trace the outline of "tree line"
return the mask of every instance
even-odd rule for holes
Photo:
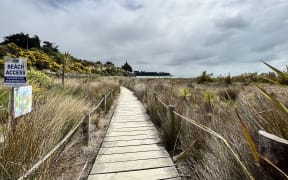
[[[3,37],[4,41],[0,43],[0,62],[1,68],[3,64],[3,60],[1,60],[4,56],[21,57],[25,57],[27,60],[28,66],[36,69],[41,70],[47,69],[56,72],[61,71],[61,67],[64,62],[64,54],[59,51],[59,46],[55,43],[48,41],[41,41],[38,35],[31,36],[22,32],[20,33],[13,34]],[[69,63],[66,68],[67,68],[67,72],[82,73],[90,74],[89,73],[104,75],[115,75],[119,76],[124,75],[129,75],[130,72],[132,72],[132,68],[127,62],[121,67],[117,67],[110,61],[103,63],[99,61],[94,62],[83,59],[76,58],[71,55]]]

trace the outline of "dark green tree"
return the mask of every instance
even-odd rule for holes
[[[19,47],[24,48],[22,49],[40,48],[40,42],[41,42],[38,36],[36,35],[30,38],[29,35],[30,34],[25,34],[22,32],[20,33],[14,34],[4,37],[4,41],[1,43],[5,45],[6,44],[13,43],[17,45]]]
[[[106,64],[107,65],[114,66],[114,65],[111,61],[107,61]]]
[[[54,43],[48,41],[44,41],[43,44],[42,48],[44,52],[48,53],[45,51],[52,52],[50,51],[54,52],[58,52],[58,45],[57,45]]]
[[[132,72],[132,68],[127,62],[126,60],[126,62],[121,68],[128,72]]]
[[[196,78],[197,83],[214,82],[213,81],[213,77],[212,79],[213,74],[207,74],[206,70],[205,72],[204,70],[201,75]]]
[[[228,77],[227,75],[224,79],[224,82],[227,84],[232,84],[232,79],[230,74],[229,72]]]

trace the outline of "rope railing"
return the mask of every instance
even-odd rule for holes
[[[160,102],[164,107],[168,108],[168,105],[165,104],[157,94],[158,93],[152,92],[154,93],[146,92],[148,94],[154,96],[155,100],[159,100],[157,101]]]
[[[90,112],[89,110],[89,114],[92,114],[94,112],[100,107],[104,100],[104,96],[97,105],[98,106],[94,107]]]
[[[104,96],[97,105],[82,118],[80,120],[68,134],[52,149],[43,157],[35,164],[25,173],[20,178],[19,176],[18,180],[22,180],[30,176],[34,171],[38,169],[43,162],[44,162],[61,147],[71,138],[82,124],[86,124],[83,126],[81,126],[85,129],[84,131],[87,137],[86,138],[86,145],[89,145],[89,131],[90,117],[91,113],[95,112],[102,104],[102,103],[107,101],[107,99],[108,95],[112,95],[113,90],[111,90],[106,94]],[[105,105],[104,109],[106,112],[106,102]]]
[[[254,178],[250,173],[246,167],[242,162],[237,154],[232,148],[226,139],[222,136],[213,130],[199,123],[194,120],[188,118],[174,111],[173,113],[177,116],[188,122],[189,122],[197,127],[210,134],[213,136],[214,136],[221,140],[230,151],[236,160],[240,165],[244,171],[248,176],[250,179],[254,179]]]
[[[166,105],[157,95],[156,98],[165,108],[169,108],[168,105]]]
[[[240,159],[240,158],[238,155],[232,148],[226,139],[221,135],[215,131],[206,126],[205,126],[200,123],[196,122],[196,121],[184,116],[180,114],[175,111],[175,108],[171,108],[170,109],[171,105],[168,105],[162,101],[158,95],[154,92],[155,93],[146,93],[148,94],[152,94],[158,102],[159,102],[167,109],[168,113],[168,115],[174,114],[176,116],[190,123],[204,131],[209,134],[216,137],[222,141],[232,154],[235,159],[239,164],[248,177],[252,180],[254,178],[246,167]],[[171,124],[175,124],[175,116],[174,118],[170,117],[168,117],[168,121],[169,120]],[[175,128],[173,127],[171,126],[171,128]],[[175,135],[174,133],[173,137]],[[172,112],[169,112],[170,111]]]

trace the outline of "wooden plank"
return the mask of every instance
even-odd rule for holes
[[[156,131],[151,129],[152,130],[141,131],[137,130],[133,131],[121,131],[115,132],[111,131],[106,134],[106,137],[123,136],[131,136],[146,135],[156,135],[159,133],[157,132]]]
[[[110,128],[113,129],[122,129],[126,128],[125,129],[137,128],[140,127],[138,128],[147,127],[154,127],[154,125],[153,124],[149,125],[150,124],[136,125],[129,125],[123,126],[113,125],[114,124],[110,125]]]
[[[156,151],[150,151],[140,152],[128,153],[118,154],[100,155],[97,157],[96,162],[97,164],[111,162],[129,161],[136,160],[153,159],[160,158],[169,157],[169,155],[163,148],[162,150]]]
[[[154,138],[156,139],[150,139],[138,140],[122,141],[105,142],[103,142],[102,147],[110,147],[127,146],[132,146],[143,145],[152,144],[156,144],[160,142],[160,139],[158,138]]]
[[[154,124],[150,121],[144,120],[140,121],[136,121],[132,120],[134,121],[128,121],[128,123],[126,122],[120,122],[122,121],[118,122],[117,121],[111,122],[112,127],[113,126],[115,125],[118,126],[133,125],[143,125],[143,124],[147,125],[145,124],[152,125]]]
[[[154,127],[154,125],[150,122],[132,122],[130,123],[111,123],[110,126],[112,128],[122,128],[137,127],[147,127],[145,126],[152,127],[150,126]]]
[[[160,179],[164,179],[176,177],[178,176],[178,174],[174,167],[166,167],[164,168],[160,168],[144,170],[134,171],[124,172],[118,173],[102,174],[98,174],[89,176],[88,180],[147,180]]]
[[[151,151],[155,151],[159,150],[160,151],[165,149],[157,144],[151,144],[149,145],[133,146],[118,147],[108,148],[101,148],[99,152],[99,154],[108,154],[123,153],[138,152]]]
[[[119,141],[124,141],[137,140],[150,139],[154,139],[158,137],[158,135],[156,134],[152,134],[136,135],[134,134],[133,136],[129,135],[131,136],[106,136],[106,139],[105,137],[103,142]]]
[[[174,165],[170,158],[159,158],[157,159],[137,160],[133,161],[119,162],[112,163],[108,163],[102,164],[103,163],[98,164],[96,160],[96,162],[93,167],[91,171],[91,174],[107,173],[111,173],[127,171],[131,171],[149,169],[153,168],[170,167]]]
[[[128,128],[114,128],[110,127],[108,130],[108,134],[110,132],[124,132],[137,131],[141,131],[152,130],[156,130],[155,127],[151,126],[152,127],[138,127],[130,128],[132,127]]]
[[[133,122],[142,122],[149,121],[150,123],[150,120],[142,117],[137,117],[135,118],[125,118],[117,119],[119,118],[115,119],[113,119],[112,118],[111,123],[118,123]]]
[[[138,112],[140,113],[133,113],[135,112],[131,113],[121,113],[117,112],[119,113],[114,113],[114,117],[111,118],[115,118],[117,119],[122,118],[127,118],[140,117],[145,118],[149,117],[145,114],[144,115],[142,110],[140,111]],[[130,111],[134,111],[132,108]]]
[[[143,114],[143,110],[136,110],[135,112],[135,107],[133,108],[129,109],[131,110],[123,111],[125,110],[120,110],[117,112],[115,113],[117,114],[113,113],[118,117],[119,116],[124,116],[131,115],[135,116],[133,115],[138,116],[138,115],[141,116],[145,116],[145,114]],[[126,106],[125,109],[127,108]]]
[[[111,122],[123,122],[130,121],[128,122],[132,121],[136,121],[138,122],[141,121],[139,122],[145,121],[149,121],[149,119],[145,117],[135,117],[131,115],[133,117],[127,117],[129,116],[123,117],[119,118],[121,117],[119,117],[112,119]]]

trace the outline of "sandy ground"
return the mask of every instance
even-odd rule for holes
[[[89,173],[93,165],[98,152],[100,148],[102,142],[104,138],[116,105],[117,99],[112,105],[108,113],[104,116],[102,112],[98,113],[95,113],[95,115],[91,116],[90,133],[90,145],[86,147],[83,140],[84,138],[80,128],[79,132],[77,132],[71,140],[69,144],[66,145],[64,149],[60,154],[56,155],[56,157],[51,164],[47,173],[48,175],[44,178],[53,179],[70,180],[87,179]]]

